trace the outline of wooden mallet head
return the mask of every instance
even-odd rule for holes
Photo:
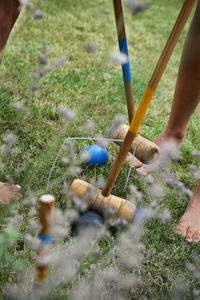
[[[158,146],[154,143],[138,134],[134,137],[134,139],[129,150],[132,154],[133,153],[135,148],[135,157],[141,161],[143,163],[148,164],[152,162],[156,157],[158,154]],[[127,134],[129,127],[128,125],[122,124],[121,123],[113,132],[113,133],[112,137],[115,139],[124,140]],[[121,142],[115,142],[120,145],[123,143]]]
[[[70,192],[71,200],[74,201],[78,200],[77,199],[86,203],[88,208],[93,210],[101,214],[101,215],[105,215],[109,208],[111,208],[111,212],[112,217],[117,218],[124,218],[127,222],[131,222],[133,219],[134,214],[136,209],[135,205],[131,202],[119,197],[111,195],[111,193],[108,197],[104,197],[99,189],[88,183],[84,181],[79,179],[75,179],[72,184],[70,188]]]

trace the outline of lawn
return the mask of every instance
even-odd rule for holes
[[[56,208],[62,210],[64,218],[71,209],[68,192],[64,192],[63,185],[70,186],[72,180],[78,177],[88,182],[98,182],[107,177],[117,154],[118,146],[112,143],[107,146],[109,160],[106,166],[91,169],[80,162],[80,152],[92,143],[88,141],[77,141],[68,143],[74,148],[67,147],[60,157],[68,157],[70,162],[66,165],[59,159],[52,173],[48,191],[46,189],[49,172],[64,139],[71,137],[105,137],[107,130],[112,124],[117,115],[123,115],[127,124],[128,122],[121,67],[110,62],[112,53],[118,51],[118,47],[112,2],[104,0],[68,1],[47,0],[34,3],[43,14],[42,20],[33,19],[33,11],[23,10],[10,36],[4,55],[0,71],[0,133],[2,146],[4,137],[11,133],[17,137],[16,146],[6,160],[2,158],[0,181],[10,181],[21,185],[24,199],[30,196],[30,190],[37,197],[47,192],[56,196]],[[198,269],[200,251],[198,244],[191,245],[175,234],[173,229],[185,210],[188,199],[182,196],[177,191],[164,186],[165,195],[157,199],[157,208],[161,214],[167,208],[172,217],[164,222],[162,218],[151,218],[142,229],[133,224],[126,230],[118,230],[106,235],[78,258],[79,264],[74,273],[69,276],[63,273],[63,277],[51,292],[43,295],[49,299],[112,299],[194,299],[194,293],[198,294],[199,282],[199,273]],[[124,11],[135,102],[137,106],[146,87],[184,0],[148,0],[149,8],[138,15],[133,15],[124,4]],[[37,222],[38,216],[36,203],[36,213],[30,213],[30,209],[22,202],[2,208],[0,241],[1,245],[0,280],[1,299],[3,299],[7,285],[20,285],[31,277],[34,269],[34,250],[30,250],[24,241],[24,235],[30,232],[30,223]],[[138,133],[153,141],[165,129],[171,106],[180,57],[186,33],[191,19],[187,23],[158,87]],[[189,122],[187,133],[181,148],[181,159],[171,165],[171,173],[188,188],[194,190],[196,183],[191,174],[189,165],[198,165],[198,161],[192,156],[192,152],[199,149],[200,134],[199,125],[199,107]],[[133,170],[129,180],[143,195],[142,199],[134,199],[138,207],[147,207],[150,211],[155,210],[155,199],[147,191],[147,183]],[[130,192],[128,188],[123,192],[129,165],[125,164],[111,193],[125,199],[130,198]],[[53,66],[57,60],[58,67],[52,67],[48,73],[40,78],[33,78],[38,69],[38,52],[44,53],[47,46],[48,65]],[[15,208],[17,217],[21,217],[18,234],[11,229],[5,233],[7,218]],[[54,245],[55,251],[62,252],[65,243],[82,247],[78,240],[69,234],[64,240],[60,238]],[[75,111],[77,116],[66,124],[58,113],[60,105],[68,107],[70,112]],[[94,41],[97,48],[96,53],[87,53],[85,46],[86,41]],[[125,256],[135,257],[138,263],[123,264],[120,258],[123,251]],[[59,265],[60,271],[68,267],[67,258],[71,269],[70,254],[63,256],[64,264]],[[84,126],[88,120],[93,122],[89,129]],[[66,56],[66,62],[62,65],[59,59]],[[104,286],[101,281],[104,274],[107,280]],[[22,109],[18,111],[19,104],[23,104]],[[8,238],[15,240],[11,245]],[[51,270],[56,273],[56,265]],[[76,167],[81,167],[80,174]],[[28,285],[23,289],[28,290]]]

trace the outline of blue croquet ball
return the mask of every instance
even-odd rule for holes
[[[145,212],[146,211],[142,208],[137,208],[135,212],[134,218],[134,222],[139,222],[143,220],[141,219],[144,219],[146,215]]]
[[[79,219],[73,226],[73,230],[76,235],[83,231],[82,230],[90,228],[99,229],[101,229],[104,222],[104,221],[103,217],[99,214],[91,210],[90,210],[83,213],[82,214]]]
[[[103,218],[101,215],[96,212],[90,210],[85,212],[81,215],[79,222],[80,225],[84,226],[88,227],[86,226],[92,226],[90,225],[97,227],[102,227],[100,226],[104,223]]]
[[[108,160],[108,154],[106,150],[100,146],[96,145],[92,145],[88,147],[82,152],[82,155],[81,155],[84,161],[85,162],[91,166],[93,167],[96,166],[102,166],[106,164]]]

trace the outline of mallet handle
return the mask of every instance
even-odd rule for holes
[[[39,219],[41,226],[40,235],[45,236],[49,235],[51,231],[51,224],[53,215],[55,199],[52,195],[44,195],[40,197],[40,206],[39,215]]]
[[[131,77],[130,66],[129,62],[128,49],[126,37],[125,26],[124,22],[122,5],[121,0],[113,0],[113,4],[114,8],[116,25],[118,37],[119,46],[120,52],[124,53],[127,57],[128,61],[124,64],[122,65],[122,69],[126,99],[128,114],[130,124],[134,116],[135,110],[133,92]]]
[[[123,143],[113,165],[104,188],[102,191],[103,196],[109,196],[118,176],[127,155],[129,151],[130,147],[142,121],[153,96],[171,55],[173,51],[181,33],[187,20],[196,1],[197,0],[185,0],[181,10],[166,44],[154,71],[147,87],[141,100],[138,108],[135,114],[128,131]]]
[[[51,195],[44,195],[40,197],[40,201],[39,220],[41,225],[41,229],[39,233],[38,237],[41,241],[42,245],[41,249],[37,251],[37,274],[34,281],[39,282],[43,280],[44,280],[48,272],[49,267],[48,263],[44,263],[46,256],[47,258],[50,254],[51,234],[51,226],[53,215],[55,198]]]

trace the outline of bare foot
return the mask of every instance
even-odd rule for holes
[[[132,153],[129,152],[126,158],[126,161],[130,164],[132,164],[132,168],[136,169],[136,171],[139,175],[146,176],[149,172],[149,165],[144,164],[135,157],[134,156],[134,160],[133,157]]]
[[[181,235],[186,241],[190,243],[195,242],[199,242],[200,240],[200,184],[199,184],[193,196],[189,202],[185,212],[181,218],[178,224],[175,228],[175,232]],[[155,142],[160,148],[168,141],[173,141],[179,147],[181,144],[184,137],[184,135],[178,134],[171,136],[165,132],[164,132],[159,135],[155,141]],[[135,158],[134,157],[133,168],[136,168],[137,172],[141,175],[146,175],[148,174],[150,169],[151,169],[151,165],[147,165],[143,164]],[[128,156],[127,155],[127,159],[130,163],[132,160],[132,155],[130,152]]]
[[[13,185],[6,183],[0,182],[0,204],[1,204],[5,205],[10,203],[11,200],[15,198],[15,199],[19,199],[20,195],[19,193],[20,187],[19,185]]]
[[[190,243],[195,242],[199,242],[200,240],[200,184],[199,184],[193,196],[189,202],[185,212],[183,216],[181,218],[178,225],[175,228],[175,232],[181,235],[186,241]]]
[[[168,141],[172,141],[178,146],[180,146],[183,140],[184,136],[184,134],[174,134],[172,135],[164,131],[164,132],[159,135],[156,139],[155,142],[159,147],[160,148],[162,148],[162,144],[163,145]],[[139,175],[146,176],[150,172],[150,168],[151,164],[147,165],[148,164],[144,164],[136,158],[135,157],[132,163],[132,159],[132,153],[129,152],[127,156],[126,161],[133,164],[132,165],[132,167],[136,170]]]
[[[140,161],[135,157],[134,156],[134,160],[133,157],[133,156],[131,152],[129,152],[126,158],[126,161],[130,163],[131,165],[132,163],[132,167],[136,169],[137,168],[139,168],[144,164]],[[132,162],[132,158],[133,160]]]

